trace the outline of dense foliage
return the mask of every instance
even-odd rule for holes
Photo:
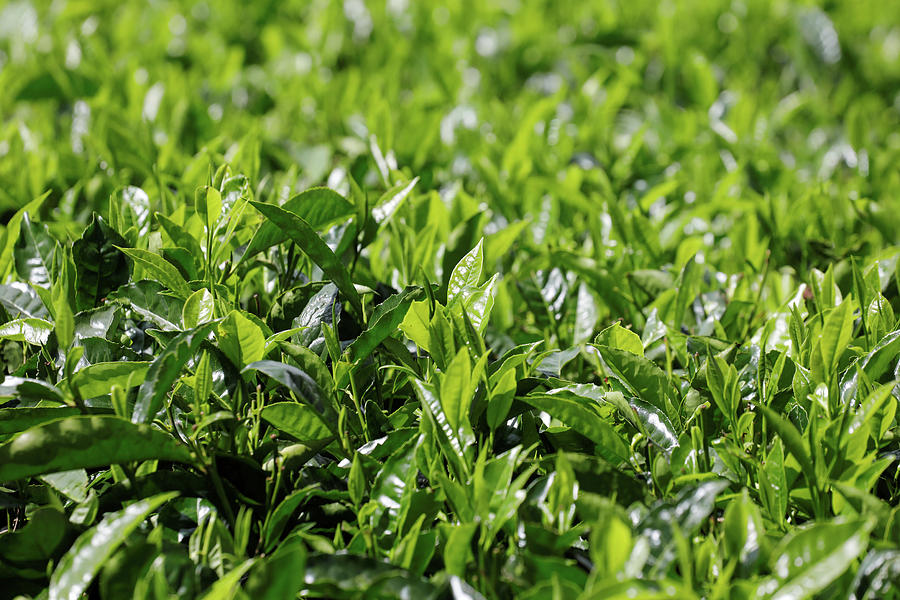
[[[0,206],[6,223],[0,243],[0,503],[0,596],[44,598],[510,598],[900,598],[900,444],[897,409],[900,392],[900,246],[900,12],[873,0],[825,4],[730,0],[363,2],[12,1],[0,4]]]

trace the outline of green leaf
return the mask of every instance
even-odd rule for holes
[[[809,450],[801,435],[792,423],[768,407],[757,403],[757,406],[770,426],[777,432],[787,449],[797,460],[804,474],[812,486],[819,487],[818,480]]]
[[[97,306],[101,299],[128,282],[132,271],[132,264],[126,255],[117,248],[127,246],[127,242],[98,215],[94,214],[92,221],[84,231],[81,238],[74,243],[72,250],[76,273],[75,281],[77,310],[85,310]]]
[[[444,309],[439,307],[435,312],[429,324],[429,345],[431,354],[438,367],[442,369],[452,360],[456,353],[456,345],[452,326],[444,313]]]
[[[50,234],[47,225],[33,223],[27,213],[23,213],[20,228],[20,234],[14,248],[16,271],[20,278],[34,285],[49,288],[51,284],[51,273],[55,255],[59,245]]]
[[[260,414],[263,419],[277,429],[290,435],[299,441],[308,444],[315,444],[324,442],[333,438],[333,434],[319,416],[315,409],[310,406],[294,402],[278,402],[264,407]]]
[[[396,518],[403,508],[404,498],[415,486],[416,468],[415,453],[416,447],[419,441],[418,437],[411,437],[386,460],[373,481],[370,492],[371,501],[377,505],[376,515],[387,512],[392,518]],[[374,523],[378,522],[378,518],[373,518]]]
[[[49,600],[76,600],[82,596],[99,570],[125,540],[144,520],[147,516],[161,505],[177,496],[176,491],[153,496],[136,502],[119,511],[108,513],[98,525],[81,534],[66,554],[57,565],[50,579],[49,591]]]
[[[188,463],[193,462],[189,450],[169,435],[148,426],[136,425],[114,416],[70,416],[35,426],[19,434],[0,447],[0,481],[12,481],[44,474],[83,468],[93,468],[134,461],[157,459]]]
[[[847,299],[838,306],[830,311],[826,319],[816,346],[818,353],[811,361],[811,368],[814,380],[827,382],[835,372],[839,358],[846,348],[852,336],[853,326],[853,314],[851,306],[851,300]]]
[[[218,580],[201,596],[201,600],[231,600],[236,597],[239,587],[240,581],[246,573],[255,563],[257,559],[247,559]]]
[[[86,366],[74,374],[71,384],[76,387],[83,398],[92,398],[108,394],[114,385],[127,389],[142,383],[151,363],[147,362],[121,362],[102,362]]]
[[[676,557],[676,536],[691,536],[709,516],[715,508],[716,497],[729,485],[727,481],[715,480],[701,483],[695,486],[686,487],[680,491],[676,498],[658,501],[641,520],[637,527],[637,534],[648,542],[650,557],[648,566],[659,571],[664,571]]]
[[[51,323],[42,319],[32,318],[24,318],[10,321],[0,326],[0,339],[24,342],[34,345],[45,345],[54,329],[54,325]]]
[[[185,249],[194,257],[195,262],[202,260],[203,254],[201,247],[196,239],[182,227],[163,214],[156,213],[155,216],[161,227],[177,247]]]
[[[9,284],[0,284],[0,303],[13,319],[21,317],[47,319],[48,311],[35,291],[27,284],[20,282],[13,282]]]
[[[37,425],[50,421],[76,415],[79,413],[78,409],[61,406],[60,407],[8,408],[0,409],[0,436],[18,433]]]
[[[475,247],[465,255],[460,260],[453,269],[448,282],[447,295],[448,306],[460,296],[461,292],[466,288],[473,288],[477,286],[482,274],[483,264],[483,237]]]
[[[287,235],[312,261],[320,267],[352,305],[357,314],[362,315],[362,307],[360,298],[352,282],[349,272],[339,259],[304,219],[277,206],[258,202],[251,202],[251,204]]]
[[[720,357],[710,353],[706,365],[706,381],[716,405],[722,413],[734,426],[736,425],[737,411],[741,398],[737,371],[734,365],[728,363]]]
[[[420,348],[430,353],[430,332],[429,328],[430,318],[430,309],[428,300],[412,302],[407,310],[403,320],[398,327],[404,334]]]
[[[406,199],[419,181],[419,177],[416,177],[408,182],[401,182],[389,189],[380,197],[371,211],[374,220],[379,226],[388,221]]]
[[[48,400],[55,403],[62,404],[64,400],[62,392],[56,387],[44,381],[33,379],[6,376],[0,384],[0,397],[16,397],[21,400],[29,401],[44,400]]]
[[[486,409],[486,415],[488,426],[493,430],[497,429],[506,419],[515,396],[516,388],[516,374],[515,369],[508,369],[503,374],[492,389],[488,405]]]
[[[21,222],[26,214],[37,214],[44,200],[52,193],[49,190],[39,197],[34,199],[21,208],[7,221],[4,234],[0,247],[0,280],[5,281],[8,274],[14,258],[14,247],[16,242],[19,238],[21,230]]]
[[[471,440],[460,440],[459,433],[452,428],[440,402],[437,391],[432,383],[413,378],[412,383],[423,409],[423,413],[427,415],[433,423],[433,427],[437,428],[436,439],[447,459],[454,467],[459,475],[466,473],[468,469],[464,454],[464,448]]]
[[[204,403],[208,400],[211,393],[213,384],[212,375],[212,369],[210,359],[210,353],[206,351],[201,353],[201,357],[196,366],[194,378],[194,387],[195,399],[197,402]]]
[[[630,392],[659,409],[668,414],[666,401],[671,385],[665,373],[655,364],[642,356],[637,356],[633,353],[626,350],[613,348],[605,346],[596,346],[605,363],[610,369],[612,376],[621,382]]]
[[[464,348],[457,353],[440,378],[440,389],[439,394],[442,408],[449,425],[454,432],[470,432],[471,428],[469,424],[468,414],[472,399],[471,386],[472,366],[468,349]]]
[[[599,453],[613,464],[628,463],[630,452],[629,448],[622,436],[614,429],[613,425],[605,420],[597,411],[597,405],[587,400],[567,397],[559,393],[552,394],[530,394],[521,398],[526,402],[537,409],[542,410],[589,439],[595,444]]]
[[[149,367],[144,383],[140,387],[132,415],[132,423],[149,423],[163,406],[165,398],[187,361],[192,358],[217,322],[213,321],[177,335],[156,358]]]
[[[594,344],[608,347],[613,349],[626,351],[639,356],[644,356],[643,345],[639,336],[631,330],[623,328],[617,322],[602,331],[595,337]]]
[[[275,552],[256,563],[250,573],[244,589],[250,598],[261,600],[282,600],[296,597],[304,586],[307,552],[306,547],[300,539],[289,539],[279,546]]]
[[[650,404],[638,399],[632,399],[629,404],[634,420],[653,443],[665,451],[670,451],[679,446],[675,429],[665,412]]]
[[[446,570],[449,574],[465,577],[466,565],[471,561],[471,550],[470,543],[472,538],[477,530],[478,523],[466,523],[454,526],[450,531],[444,549],[443,556]]]
[[[68,279],[68,274],[66,273],[59,279],[63,280],[54,285],[52,289],[52,298],[55,321],[54,327],[60,347],[65,350],[71,346],[75,335],[75,317],[68,299],[66,289],[67,286],[63,285],[63,281]],[[65,271],[69,271],[66,267]]]
[[[251,363],[261,360],[265,352],[265,334],[256,323],[243,315],[241,311],[233,310],[220,323],[216,332],[219,347],[237,368],[240,369]]]
[[[205,227],[210,234],[214,233],[216,229],[216,225],[222,213],[222,198],[219,190],[211,186],[205,186],[196,190],[195,195],[195,210],[200,217]]]
[[[338,419],[338,412],[332,399],[318,384],[310,375],[294,366],[269,360],[261,360],[246,366],[242,372],[255,370],[272,378],[289,388],[297,397],[315,408],[320,418],[332,431],[336,431]]]
[[[360,456],[357,452],[354,454],[348,479],[348,492],[351,500],[355,506],[359,505],[366,491],[366,479]]]
[[[183,306],[182,302],[163,293],[164,287],[157,282],[148,280],[143,280],[122,287],[110,294],[110,298],[127,305],[130,309],[146,320],[151,322],[164,331],[179,331],[178,323],[181,321]]]
[[[786,600],[796,598],[809,598],[825,588],[842,574],[865,550],[868,544],[868,534],[872,527],[868,522],[818,522],[787,535],[773,552],[772,569],[776,578],[760,585],[760,591],[764,591],[771,600]]]
[[[280,207],[284,210],[291,213],[304,220],[312,228],[316,230],[326,229],[332,225],[346,220],[354,215],[354,208],[344,197],[329,188],[320,187],[309,189],[291,198]],[[278,225],[270,221],[264,221],[252,238],[240,261],[243,262],[268,249],[291,238]]]
[[[724,539],[726,551],[730,557],[737,558],[743,562],[754,561],[759,557],[760,545],[764,542],[765,531],[758,506],[751,501],[746,489],[739,496],[731,501],[724,512]]]
[[[176,267],[157,254],[149,251],[135,248],[126,248],[115,246],[122,252],[139,264],[156,280],[162,284],[182,299],[187,299],[193,292],[190,287]]]
[[[211,321],[214,317],[214,304],[213,297],[209,290],[205,288],[201,288],[189,296],[185,302],[182,311],[182,326],[186,329],[191,329],[196,327],[201,324]]]
[[[468,287],[462,289],[457,297],[457,301],[450,304],[447,308],[457,317],[462,318],[463,313],[470,320],[472,325],[479,334],[483,334],[491,314],[499,280],[499,275],[495,274],[482,286],[472,288]]]
[[[67,533],[67,519],[65,514],[56,508],[47,506],[38,508],[29,516],[28,523],[18,531],[8,531],[0,536],[0,559],[14,563],[24,563],[40,561],[45,561],[51,558],[63,543]]]
[[[395,332],[403,321],[412,302],[422,295],[422,289],[417,286],[407,286],[404,290],[391,296],[386,300],[377,306],[369,320],[367,329],[351,344],[347,351],[351,362],[357,362],[369,356],[382,341]]]

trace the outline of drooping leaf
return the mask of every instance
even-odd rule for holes
[[[157,254],[149,251],[135,248],[116,247],[122,252],[132,259],[135,263],[139,264],[159,282],[181,299],[187,299],[193,292],[179,271],[169,262]]]
[[[353,207],[343,196],[328,188],[321,187],[309,189],[291,198],[280,207],[284,210],[291,213],[306,221],[313,230],[325,229],[334,224],[347,219],[355,213]],[[265,221],[256,232],[250,242],[246,251],[242,257],[242,262],[253,257],[257,254],[290,239],[289,235],[283,232],[279,226],[270,221]]]
[[[347,269],[335,254],[304,219],[277,206],[258,202],[250,203],[272,222],[300,248],[312,261],[316,263],[333,282],[350,303],[358,314],[362,313],[361,301]]]

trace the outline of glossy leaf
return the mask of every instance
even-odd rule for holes
[[[265,334],[256,323],[249,319],[238,311],[232,311],[219,323],[216,334],[220,348],[234,365],[240,369],[249,364],[261,360],[265,353]]]
[[[72,248],[76,274],[75,282],[77,310],[83,310],[93,308],[110,293],[128,282],[132,268],[131,262],[125,254],[117,248],[127,246],[127,242],[96,213],[79,240],[75,242]]]
[[[104,563],[125,540],[132,531],[153,511],[161,505],[177,496],[176,492],[154,496],[138,501],[119,511],[107,514],[99,524],[82,534],[75,542],[56,567],[50,580],[49,593],[49,600],[75,600],[81,596]]]
[[[871,526],[863,522],[833,522],[829,523],[817,523],[785,537],[773,554],[775,558],[772,567],[777,582],[766,583],[761,587],[768,592],[767,597],[779,600],[802,597],[809,597],[825,588],[845,571],[866,549],[868,532]]]
[[[107,362],[92,364],[78,371],[73,377],[71,384],[75,386],[84,399],[108,394],[114,385],[118,385],[124,389],[141,384],[151,364],[147,362]]]
[[[626,329],[617,323],[601,331],[594,339],[594,344],[608,347],[614,349],[627,351],[633,354],[640,356],[644,355],[643,345],[639,336],[632,331]]]
[[[394,333],[403,321],[410,306],[421,294],[421,288],[409,286],[400,292],[391,296],[376,308],[369,320],[367,329],[354,341],[348,349],[349,358],[353,363],[366,358],[387,337]]]
[[[588,401],[580,401],[559,395],[539,394],[532,394],[522,398],[525,402],[538,409],[544,411],[589,439],[595,444],[599,453],[605,458],[615,464],[628,461],[630,453],[627,445],[620,434],[616,432],[612,424],[599,415],[595,407]]]
[[[26,212],[22,217],[19,237],[14,248],[14,252],[17,274],[24,280],[34,285],[48,288],[51,284],[51,273],[55,255],[58,247],[56,240],[52,238],[46,225],[33,223]]]
[[[150,274],[152,278],[161,283],[181,299],[186,299],[192,294],[192,290],[177,268],[156,253],[136,248],[117,248],[132,259],[135,263],[140,265]]]

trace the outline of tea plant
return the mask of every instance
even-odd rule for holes
[[[431,2],[140,3],[13,1],[0,7],[0,204],[6,215],[0,246],[0,500],[0,595],[12,598],[694,598],[900,598],[900,429],[900,329],[898,77],[900,73],[900,13],[875,2],[800,4],[785,2]]]

